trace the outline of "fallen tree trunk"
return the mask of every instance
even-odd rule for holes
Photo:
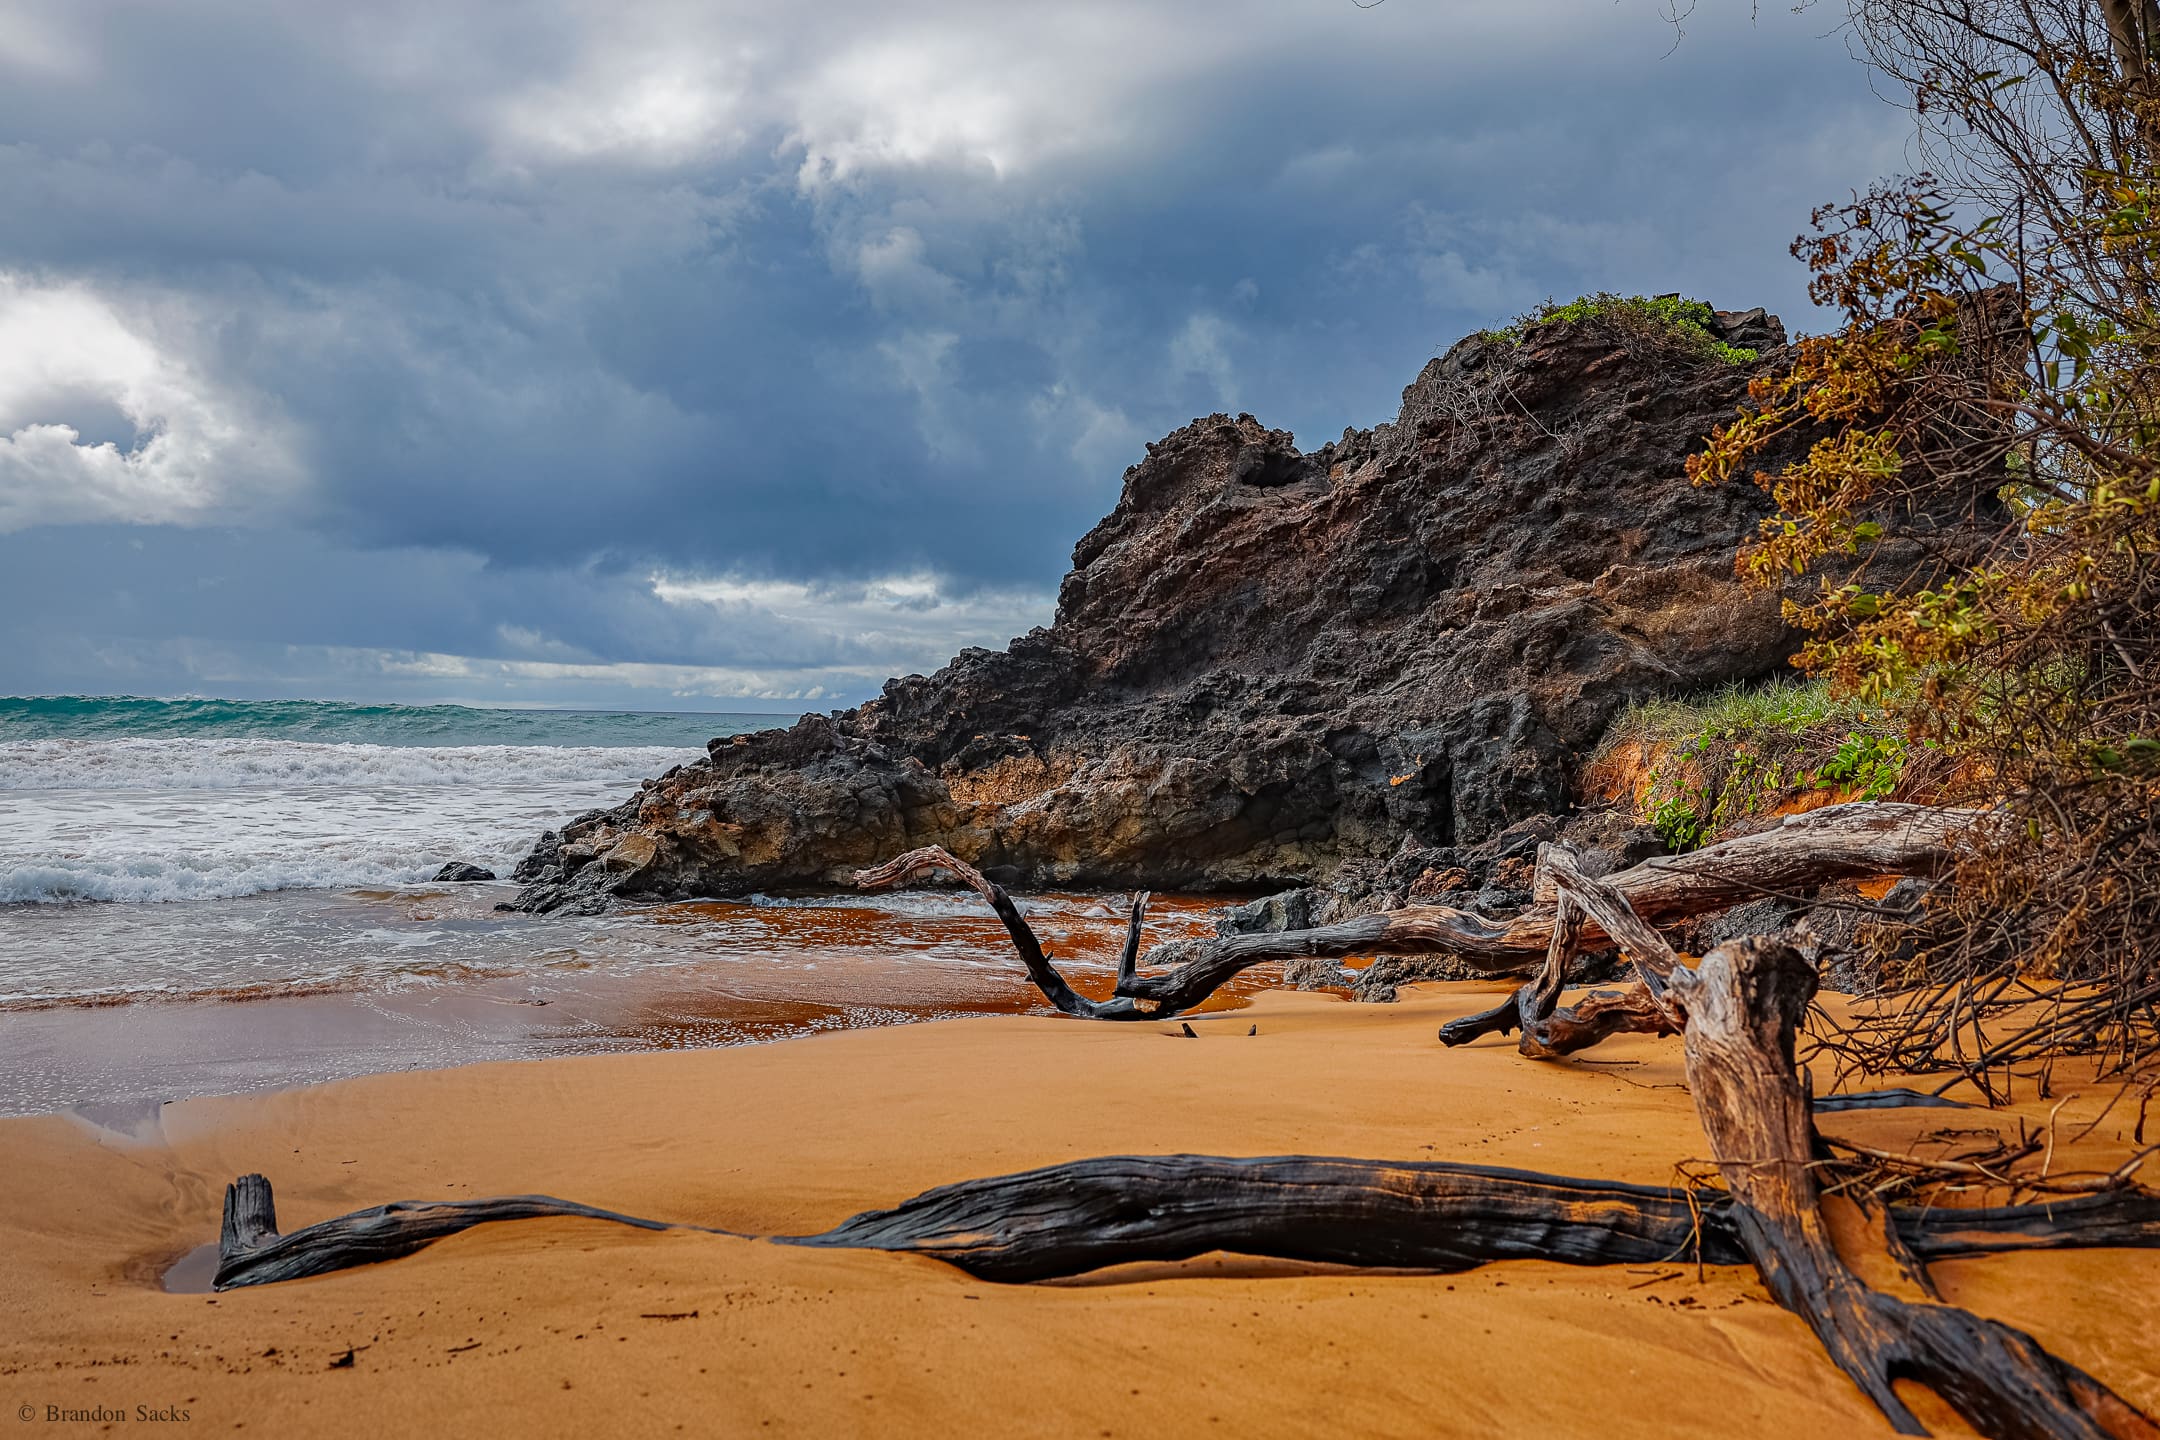
[[[1097,1002],[1077,993],[1053,965],[1005,890],[941,847],[925,847],[855,874],[858,889],[885,889],[943,869],[983,896],[1004,923],[1029,977],[1059,1011],[1085,1018],[1127,1020],[1167,1018],[1194,1009],[1240,972],[1263,963],[1310,957],[1338,958],[1392,954],[1450,954],[1497,973],[1513,973],[1548,953],[1541,1004],[1558,995],[1557,971],[1550,957],[1559,931],[1568,952],[1617,941],[1593,911],[1572,931],[1562,921],[1565,904],[1538,905],[1507,921],[1442,906],[1410,906],[1313,929],[1170,943],[1142,956],[1136,955],[1145,894],[1135,901],[1112,999]],[[1954,839],[1984,812],[1885,802],[1857,802],[1784,818],[1775,826],[1682,856],[1654,858],[1599,881],[1638,925],[1856,876],[1936,873],[1946,865]],[[1173,969],[1147,975],[1139,966],[1165,954],[1181,957]],[[1493,1020],[1507,1012],[1509,1030],[1518,1026],[1512,1002],[1478,1019]],[[1565,1019],[1551,1053],[1566,1053]]]
[[[2160,1437],[2160,1428],[2088,1373],[2052,1355],[2027,1333],[1948,1305],[1910,1302],[1872,1289],[1843,1262],[1832,1243],[1815,1176],[1818,1147],[1811,1111],[1795,1067],[1794,1039],[1817,979],[1801,956],[1779,942],[1754,939],[1719,946],[1694,970],[1675,971],[1670,986],[1688,1010],[1685,1043],[1689,1084],[1714,1157],[1735,1202],[1731,1216],[1738,1238],[1776,1301],[1806,1321],[1834,1361],[1903,1434],[1928,1433],[1894,1391],[1894,1380],[1915,1380],[1938,1393],[1985,1436],[2045,1440],[2049,1437]]]
[[[1696,914],[1769,894],[1780,894],[1854,876],[1936,874],[1947,866],[1955,838],[1985,812],[1885,802],[1857,802],[1784,818],[1778,825],[1682,856],[1657,857],[1604,878],[1640,919],[1651,922]],[[1189,1009],[1243,970],[1264,962],[1302,958],[1444,953],[1500,974],[1518,970],[1550,947],[1558,906],[1543,904],[1503,922],[1442,906],[1411,906],[1316,929],[1234,937],[1178,946],[1179,964],[1164,973],[1134,975],[1120,982],[1115,993],[1173,1010]],[[1588,947],[1614,939],[1594,919],[1584,926],[1578,942]]]
[[[1698,1225],[1699,1200],[1686,1191],[1445,1162],[1393,1162],[1300,1156],[1245,1159],[1174,1155],[1107,1157],[939,1187],[888,1210],[863,1213],[820,1235],[790,1239],[783,1243],[923,1253],[947,1261],[986,1281],[1023,1282],[1065,1277],[1123,1263],[1180,1260],[1216,1250],[1298,1261],[1453,1272],[1502,1259],[1538,1259],[1570,1264],[1738,1263],[1743,1257],[1732,1235],[1717,1223]]]
[[[1636,1185],[1449,1162],[1398,1162],[1301,1156],[1248,1158],[1172,1155],[1102,1157],[938,1187],[889,1209],[862,1213],[819,1235],[771,1238],[782,1244],[926,1254],[987,1280],[1012,1283],[1070,1277],[1121,1263],[1179,1260],[1214,1251],[1319,1263],[1455,1271],[1501,1259],[1538,1259],[1574,1264],[1747,1263],[1725,1191]],[[396,1202],[329,1219],[280,1237],[268,1180],[248,1174],[228,1187],[216,1288],[225,1290],[325,1274],[409,1255],[441,1238],[485,1223],[552,1217],[596,1219],[650,1230],[686,1229],[729,1236],[738,1232],[659,1221],[540,1196],[437,1202]],[[2160,1248],[2160,1196],[2129,1187],[2047,1203],[1966,1210],[1892,1206],[1891,1219],[1915,1256],[1935,1260],[2015,1250],[2109,1247]]]

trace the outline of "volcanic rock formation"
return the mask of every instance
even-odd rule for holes
[[[1522,818],[1565,809],[1575,764],[1630,699],[1765,675],[1791,652],[1776,593],[1748,592],[1733,576],[1734,547],[1769,509],[1755,487],[1693,488],[1682,465],[1784,342],[1782,326],[1759,311],[1718,315],[1723,339],[1766,352],[1758,365],[1733,365],[1586,322],[1534,325],[1519,340],[1473,335],[1430,363],[1404,393],[1399,419],[1305,452],[1249,416],[1210,415],[1149,446],[1111,514],[1077,544],[1054,622],[995,652],[971,648],[935,675],[898,678],[863,707],[710,744],[710,758],[672,770],[614,809],[589,813],[546,837],[518,870],[520,908],[598,910],[613,897],[683,897],[845,883],[850,872],[917,846],[940,845],[1008,884],[1233,889],[1325,881],[1347,866],[1475,845]]]

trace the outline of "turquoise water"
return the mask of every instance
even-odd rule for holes
[[[480,708],[446,704],[418,706],[303,700],[156,699],[135,697],[0,697],[0,743],[32,740],[184,737],[261,739],[429,747],[514,746],[614,747],[619,746],[700,747],[712,737],[793,724],[796,714],[594,711]]]

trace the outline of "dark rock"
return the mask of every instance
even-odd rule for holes
[[[1490,975],[1457,957],[1440,955],[1422,956],[1384,956],[1375,958],[1351,977],[1350,998],[1360,1003],[1394,1003],[1399,997],[1399,988],[1406,985],[1435,981],[1490,980]],[[1494,1003],[1502,998],[1496,993]]]
[[[1532,892],[1527,888],[1516,889],[1489,885],[1476,893],[1471,908],[1487,915],[1499,917],[1513,914],[1531,903]]]
[[[1578,869],[1589,878],[1600,878],[1670,851],[1653,826],[1610,808],[1585,811],[1568,817],[1560,826],[1560,839],[1576,851]]]
[[[539,880],[552,871],[559,871],[561,864],[561,840],[558,832],[550,830],[543,833],[532,850],[513,869],[511,879],[522,884]]]
[[[1793,646],[1775,593],[1750,592],[1733,576],[1732,552],[1768,509],[1755,486],[1693,487],[1683,461],[1742,400],[1755,368],[1635,352],[1592,325],[1533,326],[1518,346],[1472,337],[1430,363],[1406,390],[1397,420],[1306,451],[1249,416],[1210,415],[1149,446],[1110,514],[1077,544],[1054,622],[996,652],[968,649],[935,675],[899,677],[863,707],[710,744],[707,757],[565,827],[518,867],[526,909],[603,907],[613,895],[654,898],[848,882],[852,870],[936,843],[1018,885],[1250,890],[1296,883],[1327,885],[1322,911],[1354,895],[1404,897],[1427,872],[1462,868],[1473,894],[1499,860],[1530,859],[1564,812],[1578,762],[1629,700],[1762,676],[1780,667]],[[1797,435],[1761,463],[1773,471],[1810,438]],[[1771,333],[1742,312],[1731,336]]]
[[[1314,923],[1315,891],[1308,887],[1275,894],[1223,910],[1216,917],[1216,934],[1222,937],[1243,934],[1274,933],[1311,928]]]
[[[1337,960],[1319,957],[1306,957],[1286,962],[1282,973],[1283,985],[1302,991],[1347,988],[1354,979]]]
[[[1560,838],[1559,822],[1551,814],[1539,814],[1512,824],[1470,850],[1472,861],[1497,862],[1513,860],[1533,863],[1539,845],[1556,841]]]
[[[1777,898],[1765,898],[1728,909],[1698,921],[1690,930],[1689,945],[1698,953],[1704,953],[1722,943],[1747,936],[1764,935],[1791,940],[1789,926],[1801,913],[1804,907],[1799,903]]]
[[[493,871],[464,862],[450,862],[441,867],[432,879],[436,883],[469,883],[493,881],[498,878]]]
[[[1710,329],[1717,338],[1732,346],[1763,351],[1783,346],[1787,341],[1786,332],[1777,317],[1768,315],[1762,307],[1756,307],[1746,311],[1714,311]]]

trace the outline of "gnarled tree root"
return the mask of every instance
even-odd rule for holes
[[[1981,1433],[1995,1437],[2160,1437],[2160,1427],[2083,1370],[2048,1353],[2030,1334],[1947,1305],[1910,1302],[1872,1289],[1837,1255],[1824,1217],[1814,1169],[1818,1148],[1811,1108],[1795,1067],[1794,1038],[1817,983],[1813,970],[1790,946],[1752,938],[1719,946],[1694,970],[1675,970],[1669,984],[1688,1012],[1685,1039],[1688,1080],[1715,1160],[1735,1202],[1730,1215],[1739,1239],[1777,1303],[1806,1320],[1832,1359],[1903,1434],[1928,1433],[1892,1388],[1896,1379],[1916,1380],[1942,1396]]]

